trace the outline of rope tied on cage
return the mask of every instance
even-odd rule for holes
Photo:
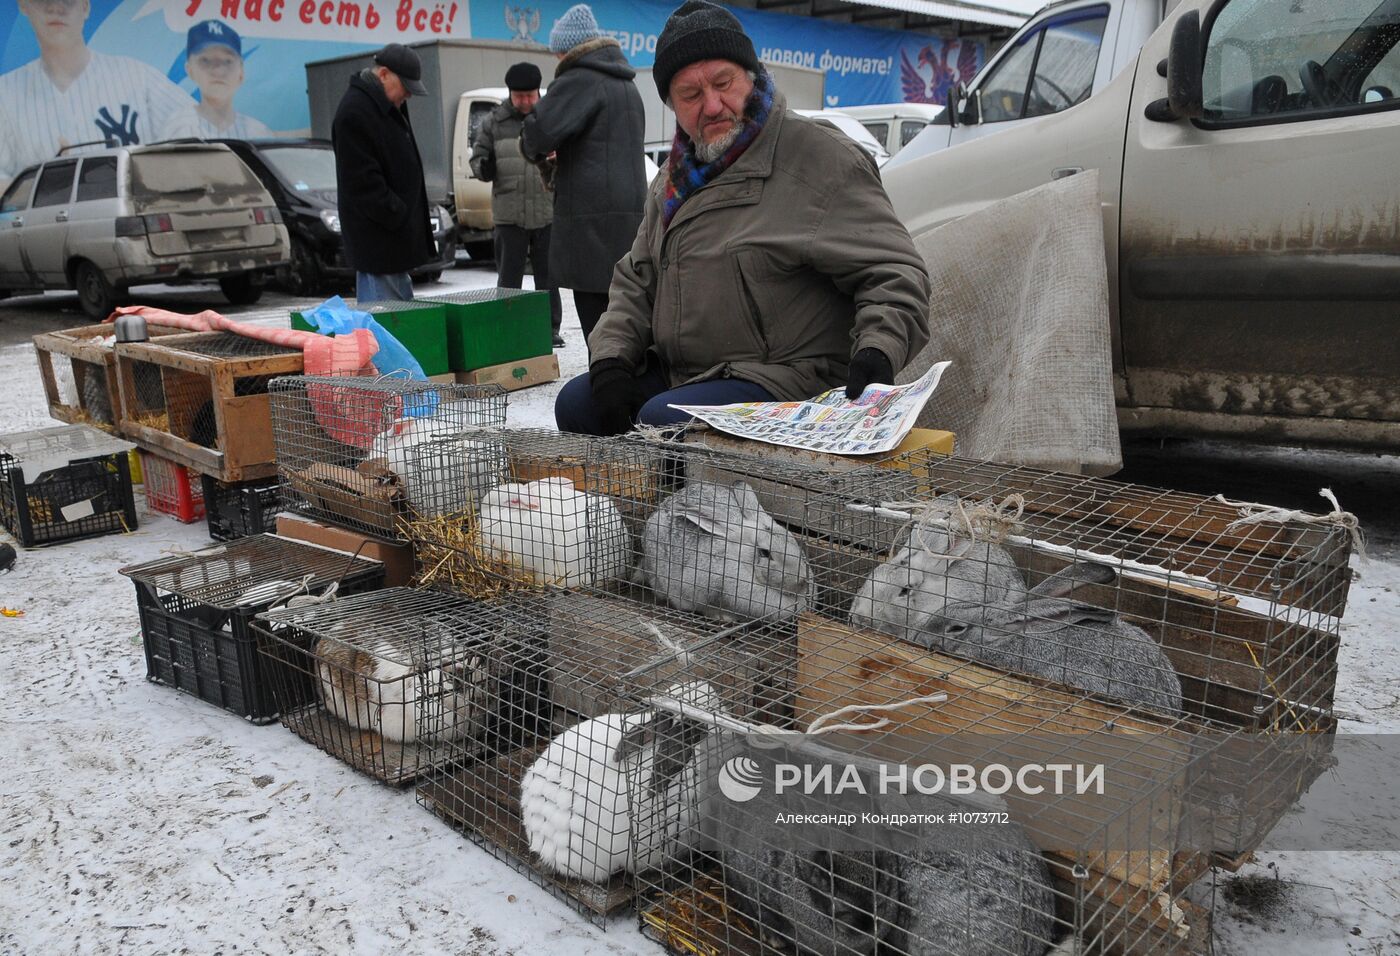
[[[909,523],[911,542],[914,530],[939,526],[946,528],[951,543],[960,539],[973,544],[982,541],[992,544],[1000,544],[1017,529],[1025,512],[1025,497],[1019,493],[1012,493],[999,502],[987,498],[970,506],[960,497],[943,497],[931,500],[882,502],[874,511],[903,515]],[[958,553],[937,553],[925,544],[925,550],[931,557],[954,560],[962,555]]]
[[[1227,499],[1223,494],[1216,495],[1211,500],[1237,510],[1239,516],[1227,525],[1225,531],[1229,532],[1267,522],[1275,522],[1280,524],[1295,523],[1313,526],[1327,526],[1340,529],[1350,537],[1354,550],[1362,560],[1367,559],[1364,536],[1356,514],[1342,510],[1338,500],[1330,488],[1323,488],[1317,493],[1332,505],[1333,510],[1325,514],[1317,514],[1304,511]]]
[[[863,705],[848,705],[822,715],[811,721],[805,731],[806,734],[812,736],[845,731],[857,732],[883,729],[893,722],[887,717],[880,717],[873,723],[864,724],[848,723],[826,723],[850,715],[886,711],[895,711],[923,704],[934,704],[946,702],[949,694],[942,692],[933,694],[909,699],[895,703]],[[766,724],[763,729],[770,729]]]
[[[648,622],[644,625],[650,632],[664,653],[660,662],[648,662],[654,665],[655,663],[674,661],[681,672],[687,672],[693,667],[693,656],[691,651],[679,642],[668,638],[654,623]]]

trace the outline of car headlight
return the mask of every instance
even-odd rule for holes
[[[338,212],[334,210],[326,209],[320,211],[319,215],[324,225],[332,232],[338,234],[341,232],[341,227]]]

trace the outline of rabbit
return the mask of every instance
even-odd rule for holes
[[[746,827],[740,850],[731,842],[723,855],[725,881],[737,909],[757,926],[760,940],[767,948],[823,956],[887,953],[915,956],[954,953],[964,956],[1041,956],[1054,932],[1054,904],[1047,867],[1021,829],[1003,826],[995,836],[962,842],[963,848],[937,847],[930,837],[916,837],[909,851],[809,849],[801,853],[785,848],[785,837],[761,823]]]
[[[381,459],[404,483],[404,492],[410,506],[423,518],[474,510],[483,497],[507,476],[505,447],[499,442],[462,436],[463,424],[472,420],[472,412],[452,411],[460,402],[439,407],[431,417],[398,419],[373,439],[366,459]]]
[[[911,530],[907,543],[888,561],[875,568],[852,602],[849,622],[856,628],[866,628],[908,641],[924,630],[930,621],[949,603],[969,602],[996,603],[1015,600],[1026,592],[1025,580],[1005,549],[998,545],[949,535],[946,531],[917,523]]]
[[[547,871],[569,878],[600,882],[619,872],[638,872],[658,866],[697,838],[698,825],[721,761],[722,735],[701,722],[660,710],[632,714],[610,713],[583,722],[557,736],[522,777],[520,788],[521,816],[530,848]],[[671,687],[668,696],[713,711],[720,697],[707,682],[691,681]],[[632,846],[633,833],[642,835],[642,846]]]
[[[480,531],[484,544],[498,555],[518,561],[542,583],[566,587],[591,586],[625,575],[633,546],[617,506],[607,496],[577,491],[569,478],[553,477],[522,484],[506,482],[484,496],[480,511]]]
[[[386,740],[408,744],[429,740],[446,743],[474,735],[483,728],[492,689],[488,684],[488,670],[480,656],[413,668],[375,655],[328,636],[317,641],[313,647],[323,703],[328,710],[356,729],[375,732]]]
[[[1026,600],[1014,599],[990,605],[975,602],[949,603],[911,639],[924,648],[959,654],[1003,669],[1042,677],[1095,693],[1173,713],[1183,709],[1180,679],[1160,646],[1145,631],[1123,620],[1116,612],[1065,599],[1080,584],[1112,584],[1117,574],[1105,565],[1080,562],[1056,573],[1029,591]]]
[[[668,498],[645,523],[639,576],[663,601],[680,610],[696,612],[731,623],[770,616],[788,621],[812,607],[816,584],[800,543],[763,509],[751,487],[741,480],[729,486],[695,480]]]

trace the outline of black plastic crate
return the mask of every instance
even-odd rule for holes
[[[275,530],[275,520],[279,509],[279,479],[274,477],[239,483],[229,483],[204,475],[201,479],[210,539],[218,541],[230,541]]]
[[[382,563],[271,535],[263,534],[185,555],[121,569],[135,584],[149,679],[173,687],[259,724],[277,718],[270,659],[256,651],[260,635],[252,627],[253,617],[283,603],[294,588],[317,595],[337,581],[337,596],[375,590],[384,586]],[[277,587],[277,582],[290,582],[292,586]]]
[[[32,481],[26,480],[23,463],[7,452],[0,452],[0,522],[25,548],[134,530],[138,525],[128,457],[125,452],[75,460],[62,467],[47,470]]]

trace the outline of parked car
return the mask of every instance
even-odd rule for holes
[[[887,168],[893,169],[922,156],[1035,121],[1077,105],[1104,88],[1136,58],[1144,42],[1161,23],[1165,12],[1180,0],[1060,0],[1043,8],[1024,24],[973,79],[954,94],[955,108],[944,110],[898,152]]]
[[[877,167],[882,166],[890,159],[890,154],[879,140],[864,126],[854,118],[841,110],[807,110],[799,109],[793,111],[798,114],[825,123],[841,132],[853,140],[872,156],[876,163]]]
[[[291,263],[277,274],[279,283],[293,295],[315,294],[327,285],[343,285],[354,280],[354,272],[345,259],[338,214],[335,160],[330,141],[317,139],[280,139],[246,140],[220,139],[252,169],[272,196],[285,221],[291,241]],[[429,217],[435,241],[436,258],[410,272],[415,281],[435,282],[444,270],[455,267],[457,242],[451,216],[442,206],[433,206]]]
[[[860,122],[892,157],[896,154],[911,141],[942,113],[944,106],[921,103],[891,103],[856,106],[842,106],[839,110]]]
[[[108,148],[79,154],[72,151],[21,171],[0,199],[0,295],[59,289],[77,289],[83,310],[96,319],[105,319],[129,287],[144,283],[181,283],[216,279],[224,295],[234,304],[250,304],[260,299],[266,279],[289,260],[288,234],[275,203],[250,169],[225,145],[192,143]]]
[[[1400,177],[1392,160],[1400,133],[1400,7],[1398,0],[1182,0],[1129,67],[1100,92],[1061,113],[885,169],[883,178],[897,212],[915,235],[975,209],[1062,176],[1097,169],[1101,189],[1119,421],[1124,431],[1151,435],[1214,436],[1397,450],[1400,446],[1400,231]]]

